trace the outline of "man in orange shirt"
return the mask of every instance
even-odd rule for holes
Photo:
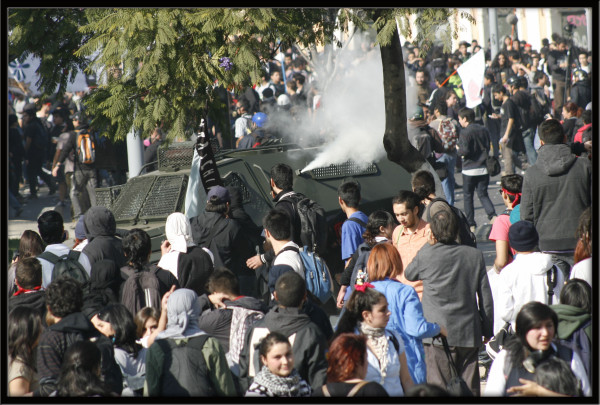
[[[428,239],[429,235],[429,224],[420,218],[419,212],[421,199],[417,194],[409,190],[401,190],[397,196],[395,196],[392,202],[393,206],[393,211],[400,225],[396,227],[393,233],[392,240],[401,257],[403,269],[405,269]],[[423,284],[421,280],[413,281],[408,281],[404,276],[404,271],[396,278],[404,284],[411,285],[417,293],[420,299],[422,298]]]

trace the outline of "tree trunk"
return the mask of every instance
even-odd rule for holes
[[[391,44],[380,47],[383,73],[386,125],[383,142],[389,160],[398,164],[411,174],[427,166],[425,160],[418,151],[409,141],[407,129],[406,104],[406,93],[404,66],[400,40],[397,33],[392,36]]]

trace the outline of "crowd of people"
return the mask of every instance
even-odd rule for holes
[[[274,207],[257,227],[244,210],[239,188],[215,186],[208,191],[205,211],[191,218],[177,211],[167,217],[159,262],[151,263],[152,242],[149,234],[138,227],[118,236],[113,212],[92,203],[77,214],[76,246],[67,247],[64,219],[55,209],[40,214],[37,230],[26,230],[8,272],[8,347],[9,361],[8,392],[10,396],[167,397],[449,396],[454,395],[493,396],[591,396],[593,379],[591,363],[591,152],[588,123],[578,126],[578,115],[590,102],[570,113],[580,93],[563,103],[559,76],[552,68],[564,42],[559,38],[538,54],[514,40],[488,66],[484,103],[476,109],[461,107],[465,96],[456,79],[446,80],[450,72],[469,58],[468,48],[480,45],[462,42],[455,55],[434,57],[427,63],[414,47],[405,45],[408,72],[414,71],[418,102],[409,120],[409,137],[442,179],[443,190],[437,190],[433,173],[425,169],[412,174],[411,190],[401,190],[390,201],[390,210],[362,211],[360,183],[344,180],[338,188],[338,203],[346,218],[334,242],[340,246],[343,271],[332,276],[339,319],[333,324],[324,304],[309,289],[302,257],[304,224],[299,214],[292,167],[283,162],[272,166],[269,181]],[[294,108],[312,109],[320,102],[315,92],[305,94],[310,77],[301,56],[286,51],[270,68],[262,83],[236,100],[232,126],[236,147],[254,147],[270,140],[268,123],[279,114],[293,114]],[[475,228],[473,198],[475,190],[492,224],[490,239],[497,245],[494,265],[488,271],[483,254],[468,233]],[[497,215],[486,192],[490,176],[486,163],[488,155],[504,157],[501,191],[506,211]],[[533,97],[538,84],[549,102],[543,121],[526,127],[519,121],[518,104]],[[465,197],[464,214],[454,206],[454,170],[461,170]],[[27,151],[34,142],[35,109],[23,108]],[[53,170],[59,170],[69,155],[68,141],[57,142]],[[483,352],[492,359],[483,393],[479,368]],[[65,109],[53,110],[55,124],[71,128]],[[26,159],[32,190],[37,190],[39,169]],[[519,166],[518,152],[536,152],[518,174],[511,165]],[[97,184],[94,176],[81,169],[76,181]],[[153,132],[148,148],[162,139],[159,130]],[[455,376],[463,380],[463,390],[456,391]],[[435,76],[436,88],[430,88],[426,77]],[[552,77],[552,91],[545,81]]]

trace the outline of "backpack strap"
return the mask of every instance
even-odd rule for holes
[[[552,268],[547,271],[547,276],[548,296],[547,303],[548,305],[552,305],[552,298],[554,294],[554,289],[557,284],[557,268],[556,264],[553,264]]]
[[[368,227],[367,226],[367,224],[363,221],[360,219],[355,217],[351,217],[346,220],[354,222],[360,225],[364,228]]]
[[[324,397],[331,397],[331,395],[327,387],[327,384],[326,384],[322,386],[322,390]]]
[[[394,346],[395,350],[399,353],[399,343],[396,337],[393,332],[390,332],[390,340]]]
[[[36,257],[44,259],[48,261],[54,265],[60,260],[60,257],[53,253],[48,251],[45,251],[40,254]]]
[[[364,386],[370,382],[368,381],[363,380],[356,384],[352,389],[347,395],[347,397],[354,397],[355,394]]]
[[[294,246],[286,246],[278,252],[276,256],[277,256],[285,251],[293,251],[297,253],[301,253],[300,252],[299,248],[298,248]]]

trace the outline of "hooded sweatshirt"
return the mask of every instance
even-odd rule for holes
[[[295,369],[299,372],[300,376],[310,384],[313,390],[325,384],[326,380],[327,361],[325,355],[328,346],[324,335],[310,319],[308,315],[298,308],[286,308],[278,306],[267,313],[264,318],[255,323],[252,328],[246,336],[246,340],[240,356],[240,373],[242,388],[246,391],[253,377],[259,370],[254,366],[259,364],[259,360],[254,358],[259,354],[257,350],[250,349],[271,331],[277,331],[288,337],[292,347]]]
[[[553,268],[552,256],[541,252],[534,252],[529,254],[517,253],[513,262],[503,268],[498,278],[498,301],[493,309],[499,311],[501,319],[512,324],[513,324],[519,311],[523,305],[531,301],[536,301],[548,304],[548,293],[547,276],[548,270]],[[556,284],[551,304],[558,304],[560,291],[564,282],[563,272],[558,269],[555,272],[556,280]]]
[[[97,330],[82,312],[75,312],[64,317],[57,323],[49,327],[42,333],[37,350],[37,368],[40,385],[40,395],[47,396],[55,390],[65,352],[71,343],[85,339],[96,338],[95,342],[101,352],[101,366],[103,379],[115,393],[120,394],[122,390],[122,375],[119,367],[114,360],[114,353],[111,341]]]
[[[88,257],[91,265],[102,259],[109,259],[114,261],[119,268],[125,265],[125,257],[123,252],[121,239],[116,237],[116,222],[113,213],[107,208],[100,206],[93,206],[85,213],[84,224],[85,233],[88,243],[84,248],[83,251]]]
[[[520,208],[521,220],[527,220],[534,223],[539,235],[539,247],[541,251],[574,251],[577,242],[576,231],[581,213],[591,204],[591,187],[592,171],[591,162],[586,158],[579,158],[572,154],[568,145],[564,144],[546,144],[539,148],[537,162],[526,171],[523,182]]]

